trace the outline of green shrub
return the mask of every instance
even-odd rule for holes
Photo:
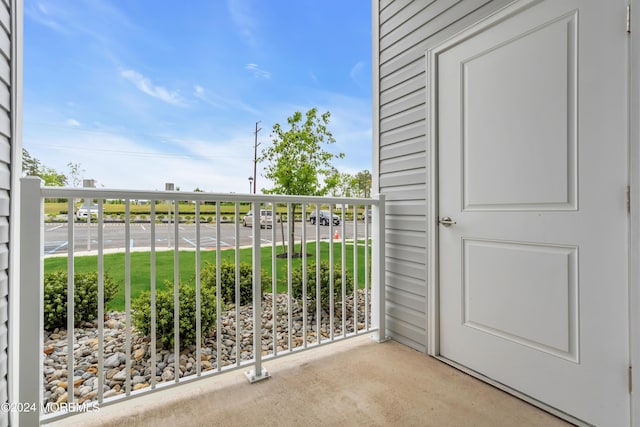
[[[174,296],[173,283],[165,282],[166,289],[157,289],[156,294],[156,338],[164,349],[172,349],[174,345]],[[194,285],[181,283],[179,287],[179,332],[181,349],[196,343],[196,291]],[[149,336],[151,332],[151,292],[145,289],[132,303],[132,320],[135,328],[139,333]],[[204,335],[215,326],[216,316],[216,303],[215,296],[211,290],[203,286],[201,290],[201,331]]]
[[[321,261],[320,266],[320,291],[321,305],[324,310],[328,310],[330,303],[330,283],[331,271],[330,264],[325,261]],[[315,311],[316,307],[316,265],[314,261],[307,266],[307,294],[308,310]],[[342,270],[340,265],[335,265],[333,277],[334,282],[334,303],[340,303],[342,296]],[[292,297],[298,299],[302,299],[302,269],[300,268],[292,271]],[[345,287],[347,295],[353,292],[353,280],[348,270],[345,275],[346,286]]]
[[[44,329],[50,332],[56,328],[66,328],[67,322],[67,289],[68,275],[66,271],[62,270],[47,274],[44,278]],[[75,273],[74,278],[74,325],[78,326],[82,321],[96,321],[98,312],[98,275],[96,271],[89,273]],[[104,299],[105,305],[114,297],[118,290],[118,284],[106,273],[104,279]]]
[[[235,304],[235,264],[229,261],[221,262],[220,268],[221,284],[221,293],[222,301],[226,304]],[[252,289],[252,266],[247,263],[240,263],[240,305],[246,305],[251,303],[253,298]],[[211,289],[215,295],[216,289],[216,268],[215,264],[207,262],[201,271],[201,282],[203,286]],[[261,272],[262,291],[270,284],[271,280],[269,276],[263,271]]]

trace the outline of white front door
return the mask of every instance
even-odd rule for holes
[[[630,425],[628,301],[628,228],[626,192],[628,180],[628,44],[625,24],[626,0],[522,0],[428,52],[435,143],[438,159],[438,217],[450,217],[453,225],[442,223],[438,226],[440,355],[583,421],[597,425],[620,426]]]

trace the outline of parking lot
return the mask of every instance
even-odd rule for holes
[[[151,236],[152,228],[150,223],[131,223],[129,239],[125,237],[125,225],[121,223],[105,223],[103,227],[104,243],[104,250],[109,251],[123,250],[127,245],[133,250],[142,250],[151,248]],[[221,223],[219,236],[216,224],[200,224],[200,247],[204,250],[215,249],[219,240],[221,248],[236,247],[236,225],[232,223]],[[68,227],[67,223],[45,223],[45,255],[66,254],[69,246]],[[74,228],[74,252],[98,251],[98,224],[75,223]],[[155,224],[155,241],[156,249],[175,248],[175,225]],[[181,249],[195,249],[197,245],[196,234],[196,224],[179,224],[178,235],[178,244]],[[320,226],[320,239],[329,239],[335,236],[336,229],[340,238],[344,233],[346,239],[353,239],[354,233],[354,221],[347,221],[336,227]],[[238,227],[238,234],[239,246],[247,246],[253,244],[252,228],[240,225]],[[288,224],[275,223],[276,242],[281,243],[284,227],[284,241],[288,239]],[[261,244],[271,244],[273,240],[273,229],[261,229]],[[316,241],[316,226],[306,222],[307,241]],[[364,238],[365,232],[365,225],[364,221],[357,221],[357,238]],[[303,227],[302,223],[295,223],[295,239],[299,241]],[[371,224],[367,224],[371,236]]]

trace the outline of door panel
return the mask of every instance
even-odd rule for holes
[[[497,46],[492,42],[475,46],[470,44],[456,52],[465,56],[462,62],[457,54],[443,59],[443,65],[448,66],[445,61],[461,61],[462,105],[464,209],[528,210],[533,209],[575,209],[576,95],[577,72],[576,65],[577,50],[575,33],[577,13],[572,14],[550,22],[523,34],[519,34]],[[500,174],[487,174],[487,169],[499,168]]]
[[[584,421],[600,425],[629,425],[630,399],[627,386],[628,342],[627,217],[624,200],[627,183],[627,39],[620,20],[624,15],[626,1],[570,0],[523,0],[429,52],[433,87],[437,98],[433,120],[438,150],[438,215],[451,217],[457,224],[438,229],[441,355]]]
[[[510,341],[577,362],[577,248],[545,245],[470,239],[463,239],[463,263],[464,267],[463,290],[464,317],[463,324]],[[540,312],[540,307],[544,307],[544,316]]]

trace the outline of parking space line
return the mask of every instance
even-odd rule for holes
[[[211,243],[215,245],[216,241],[216,237],[210,237],[206,238],[201,238],[200,242],[202,246],[206,246],[206,243]],[[192,240],[185,237],[182,237],[183,240],[194,247],[197,247],[196,242]],[[230,244],[221,240],[220,242],[221,246],[231,246]]]
[[[53,249],[46,252],[46,253],[51,254],[55,253],[55,252],[64,247],[67,246],[68,242],[69,241],[65,241]]]

